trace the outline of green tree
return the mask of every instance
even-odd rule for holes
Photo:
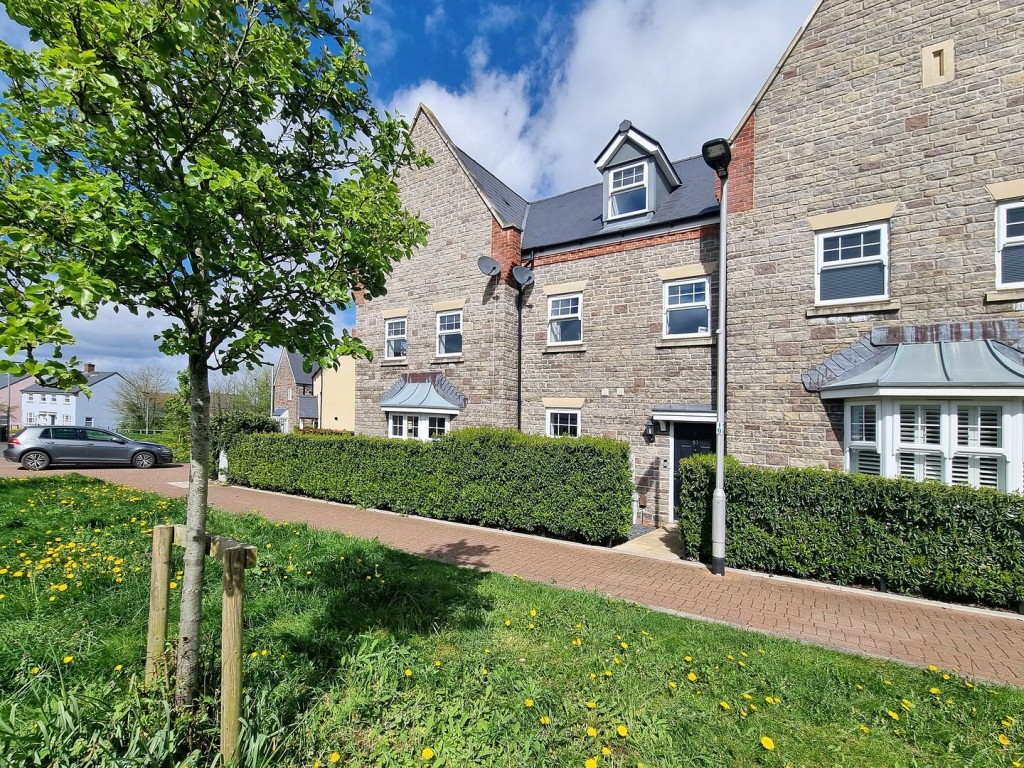
[[[370,10],[368,1],[333,5],[323,0],[174,0],[21,0],[6,9],[41,45],[36,53],[0,45],[0,67],[8,83],[0,110],[3,149],[12,157],[0,194],[20,205],[3,207],[0,227],[18,226],[19,241],[54,267],[76,265],[112,286],[102,297],[129,312],[163,313],[170,327],[158,337],[163,353],[187,355],[190,402],[191,465],[177,666],[177,703],[190,704],[196,697],[209,465],[210,371],[228,373],[259,364],[260,349],[279,345],[330,365],[339,355],[369,355],[359,339],[335,331],[331,316],[349,305],[355,288],[380,296],[392,264],[425,240],[425,226],[400,205],[396,180],[401,169],[429,161],[415,154],[405,122],[374,107],[367,90],[368,69],[353,25]]]

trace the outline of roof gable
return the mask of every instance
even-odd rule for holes
[[[608,143],[595,160],[595,166],[603,173],[607,168],[628,160],[618,159],[622,155],[634,160],[643,157],[652,157],[672,189],[678,186],[682,183],[673,166],[659,143],[651,137],[634,127],[629,120],[624,120],[620,125],[617,133]]]

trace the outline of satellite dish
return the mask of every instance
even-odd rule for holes
[[[533,283],[534,279],[534,274],[529,268],[522,266],[515,266],[512,270],[513,277],[520,287],[523,288]]]
[[[477,262],[478,267],[482,273],[488,276],[494,276],[499,274],[501,270],[500,265],[498,261],[488,256],[481,256]]]

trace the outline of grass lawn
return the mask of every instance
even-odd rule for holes
[[[259,546],[261,564],[247,575],[245,745],[247,766],[574,766],[578,768],[657,766],[1020,766],[1024,760],[1024,691],[970,681],[949,670],[918,670],[666,615],[601,597],[443,565],[334,533],[213,512],[209,529]],[[111,766],[211,765],[216,751],[216,702],[188,722],[170,717],[163,686],[142,687],[151,524],[183,520],[182,503],[72,475],[0,481],[0,765]],[[211,560],[204,625],[207,695],[216,695],[220,570]]]

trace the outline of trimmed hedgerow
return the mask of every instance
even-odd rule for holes
[[[623,539],[632,521],[632,484],[628,445],[608,438],[550,438],[491,428],[470,428],[455,431],[431,443],[346,435],[251,435],[240,438],[229,454],[228,475],[230,482],[403,513],[476,524],[594,543],[609,543]]]
[[[846,584],[878,585],[881,578],[889,590],[960,602],[974,602],[1017,609],[1024,597],[1024,496],[984,489],[884,478],[820,469],[770,469],[743,465],[730,458],[726,465],[727,525],[727,565]],[[679,530],[688,554],[710,560],[710,513],[715,471],[714,456],[697,456],[680,462],[681,489],[677,515]]]

